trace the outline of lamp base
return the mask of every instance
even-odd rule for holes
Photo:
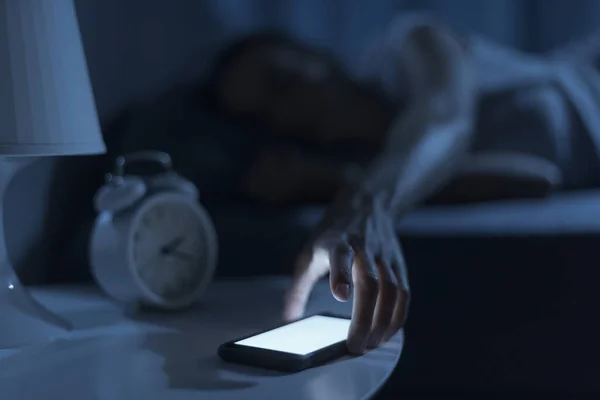
[[[0,266],[0,349],[8,349],[36,343],[44,342],[62,336],[68,331],[72,329],[71,323],[63,319],[46,308],[29,295],[18,279],[10,263],[3,261]]]

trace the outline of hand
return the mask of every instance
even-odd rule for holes
[[[311,241],[298,258],[294,282],[286,297],[284,318],[289,321],[298,319],[302,316],[311,291],[317,281],[329,272],[331,290],[334,297],[340,301],[347,301],[353,291],[353,303],[352,320],[347,342],[348,348],[352,353],[361,354],[368,348],[376,347],[380,343],[387,340],[403,326],[407,313],[409,298],[408,282],[405,263],[399,243],[397,239],[392,216],[381,210],[373,210],[354,212],[349,216],[339,216],[327,218],[319,230],[315,240]]]

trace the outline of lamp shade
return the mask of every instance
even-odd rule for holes
[[[105,149],[101,133],[73,0],[0,0],[0,155],[13,156],[71,155],[104,153]]]

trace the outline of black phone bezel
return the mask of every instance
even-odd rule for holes
[[[270,331],[289,324],[285,323],[249,335],[226,342],[220,345],[217,352],[220,358],[227,362],[240,364],[284,372],[293,373],[324,364],[349,354],[346,344],[346,339],[305,355],[296,354],[278,351],[257,348],[236,344],[238,341]],[[330,313],[315,313],[300,319],[303,320],[315,316],[323,316],[337,318],[350,319],[350,316]]]

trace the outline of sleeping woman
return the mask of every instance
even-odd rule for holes
[[[271,204],[312,201],[330,201],[348,181],[356,180],[377,154],[388,149],[391,130],[396,129],[419,96],[414,87],[423,76],[409,79],[412,68],[422,74],[426,67],[418,57],[412,57],[412,66],[402,65],[402,52],[396,50],[418,21],[404,19],[397,22],[369,55],[367,64],[370,69],[359,78],[346,73],[332,57],[281,34],[261,33],[244,38],[224,51],[218,60],[212,80],[216,102],[228,115],[257,123],[277,141],[286,143],[265,147],[242,183],[242,190],[255,200]],[[473,109],[470,117],[473,130],[466,153],[451,166],[452,174],[421,200],[437,202],[473,202],[511,198],[543,197],[556,190],[573,190],[598,185],[599,171],[594,142],[559,81],[553,79],[553,64],[548,60],[505,49],[476,38],[459,40],[464,49],[468,71],[464,78],[472,82]],[[434,65],[431,74],[440,75],[444,67]],[[435,99],[441,103],[451,99]]]

